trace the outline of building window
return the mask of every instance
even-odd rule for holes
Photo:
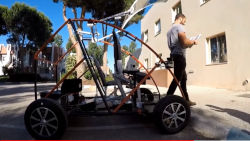
[[[156,35],[160,34],[161,30],[161,21],[159,19],[155,24],[155,35]]]
[[[200,0],[200,5],[202,5],[208,2],[210,0]]]
[[[146,42],[148,41],[148,30],[146,30],[143,35],[143,41]]]
[[[224,32],[223,34],[221,34],[211,38],[208,38],[207,40],[208,44],[207,42],[208,47],[207,52],[208,50],[207,55],[207,64],[215,64],[226,63],[228,61],[227,58],[227,53],[226,36]]]
[[[149,62],[147,57],[144,61],[144,65],[146,69],[147,68],[148,70],[149,66]]]
[[[182,11],[181,2],[178,2],[172,9],[172,22],[174,23],[176,15],[180,13],[182,13]]]

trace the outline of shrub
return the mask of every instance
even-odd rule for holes
[[[4,67],[3,65],[2,70],[4,74],[5,77],[6,73],[7,75],[8,69],[5,65]]]
[[[113,81],[114,79],[112,75],[107,75],[105,79],[107,80],[105,81]]]

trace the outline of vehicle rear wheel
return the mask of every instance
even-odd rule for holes
[[[28,106],[25,112],[24,119],[25,125],[27,130],[33,138],[38,139],[60,139],[60,138],[63,134],[67,126],[67,117],[62,107],[55,101],[51,99],[49,99],[43,98],[45,99],[40,99],[33,102]]]
[[[180,132],[180,131],[186,127],[190,118],[190,108],[185,100],[181,97],[173,95],[169,96],[167,96],[160,100],[157,104],[154,109],[154,117],[156,125],[158,126],[163,133],[172,134]]]

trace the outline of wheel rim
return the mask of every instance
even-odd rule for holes
[[[187,113],[186,108],[182,105],[184,104],[178,103],[172,103],[168,105],[167,105],[162,114],[162,121],[165,127],[168,128],[178,128],[186,121],[186,117]]]
[[[56,132],[58,129],[58,119],[55,113],[51,110],[47,108],[43,107],[39,107],[39,108],[34,109],[32,113],[31,112],[30,120],[30,124],[33,131],[37,134],[44,137],[49,137],[56,133]]]

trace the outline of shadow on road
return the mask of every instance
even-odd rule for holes
[[[212,110],[219,112],[224,112],[228,114],[244,121],[250,123],[250,114],[237,110],[233,109],[225,108],[218,107],[213,105],[205,105],[207,106],[211,108],[212,108]]]
[[[0,97],[2,96],[11,95],[20,94],[28,92],[34,93],[34,85],[30,84],[32,85],[25,85],[27,86],[23,85],[25,86],[15,85],[18,87],[10,87],[12,88],[4,87],[0,87],[0,92],[1,90]],[[55,84],[50,84],[46,85],[38,85],[38,92],[41,91],[47,91],[51,90],[54,85]],[[6,84],[5,86],[7,86]]]
[[[191,119],[190,123],[185,129],[180,132],[176,134],[170,135],[161,133],[155,125],[154,125],[152,116],[142,116],[135,114],[124,114],[120,115],[116,114],[114,115],[99,115],[95,116],[87,115],[82,116],[80,115],[76,116],[74,115],[69,117],[69,127],[67,131],[63,137],[63,139],[87,139],[94,140],[98,139],[107,140],[161,140],[171,140],[175,139],[178,140],[183,139],[190,140],[197,139],[201,140],[208,139],[213,139],[204,136],[194,130],[192,126],[193,119]]]
[[[240,94],[242,95],[238,95],[238,97],[249,98],[250,98],[250,94]]]
[[[0,101],[1,99],[0,105],[11,104],[13,104],[23,102],[28,100],[26,99],[32,99],[32,97],[35,101],[34,95],[29,95],[31,94],[27,95],[23,95],[19,96],[7,97],[4,98],[0,96]]]

